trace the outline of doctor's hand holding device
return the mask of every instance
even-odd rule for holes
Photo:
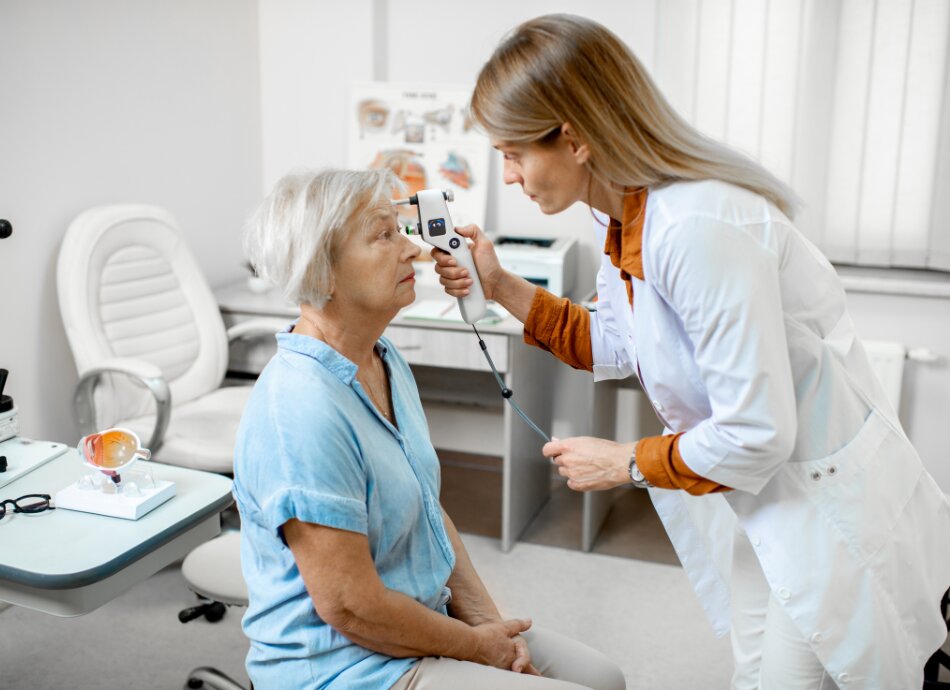
[[[409,235],[417,235],[434,247],[433,254],[439,253],[448,262],[465,270],[468,277],[466,289],[453,294],[458,298],[459,307],[464,321],[472,326],[482,351],[505,399],[522,419],[547,443],[551,440],[550,436],[538,427],[513,399],[513,391],[506,386],[496,368],[485,343],[474,324],[485,315],[487,310],[486,296],[466,237],[474,235],[478,229],[469,225],[465,235],[457,233],[446,203],[455,199],[452,190],[425,189],[406,199],[395,201],[394,205],[412,205],[417,207],[419,222],[415,227],[408,225],[403,230]],[[500,266],[491,275],[501,271]]]

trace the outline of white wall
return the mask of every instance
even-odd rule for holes
[[[261,185],[261,142],[257,4],[252,0],[165,0],[145,3],[122,0],[4,0],[0,5],[0,99],[0,216],[14,223],[14,236],[0,242],[0,366],[11,370],[7,388],[19,407],[23,435],[75,443],[78,435],[71,418],[70,399],[77,376],[60,320],[55,284],[55,267],[59,244],[67,225],[81,211],[93,205],[120,202],[145,202],[163,205],[173,213],[212,286],[236,280],[243,273],[239,238],[242,221],[259,200]]]
[[[345,96],[349,81],[365,81],[373,78],[373,3],[369,0],[351,0],[333,3],[310,0],[261,0],[259,10],[263,159],[263,189],[268,191],[278,179],[292,169],[343,166],[345,162]]]

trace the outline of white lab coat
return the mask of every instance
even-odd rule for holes
[[[950,585],[950,504],[921,463],[875,377],[846,309],[845,294],[833,268],[777,208],[751,192],[717,181],[672,184],[649,192],[643,230],[644,281],[634,279],[633,310],[618,270],[605,254],[598,276],[598,309],[590,320],[595,380],[640,374],[642,386],[667,429],[684,433],[678,445],[684,461],[697,473],[736,490],[697,498],[680,491],[650,489],[651,496],[692,584],[718,635],[728,631],[732,537],[736,519],[748,534],[772,590],[840,687],[903,690],[921,687],[923,663],[947,636],[938,608],[941,595]],[[607,230],[595,223],[602,244]]]

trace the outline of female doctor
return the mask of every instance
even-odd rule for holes
[[[673,111],[629,49],[605,27],[577,16],[549,15],[523,23],[501,43],[480,73],[470,106],[474,117],[504,156],[504,182],[519,185],[545,214],[559,213],[578,201],[589,205],[597,217],[595,228],[604,249],[599,275],[596,313],[556,297],[501,268],[489,239],[474,225],[457,231],[469,237],[483,291],[524,323],[524,340],[601,379],[636,376],[670,434],[621,442],[591,438],[556,439],[542,447],[574,490],[598,490],[629,483],[646,487],[717,633],[731,629],[735,689],[919,689],[924,663],[948,635],[938,602],[950,583],[950,507],[913,448],[875,378],[846,309],[845,295],[833,267],[792,224],[794,193],[757,164],[699,134]],[[446,254],[433,250],[442,283],[451,296],[464,296],[473,278]]]

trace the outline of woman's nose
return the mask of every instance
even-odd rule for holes
[[[505,184],[509,184],[522,183],[522,177],[514,168],[513,164],[509,161],[505,159],[503,166],[503,180]]]
[[[418,257],[421,253],[421,247],[404,235],[399,235],[405,244],[404,251],[405,261],[411,261]]]

